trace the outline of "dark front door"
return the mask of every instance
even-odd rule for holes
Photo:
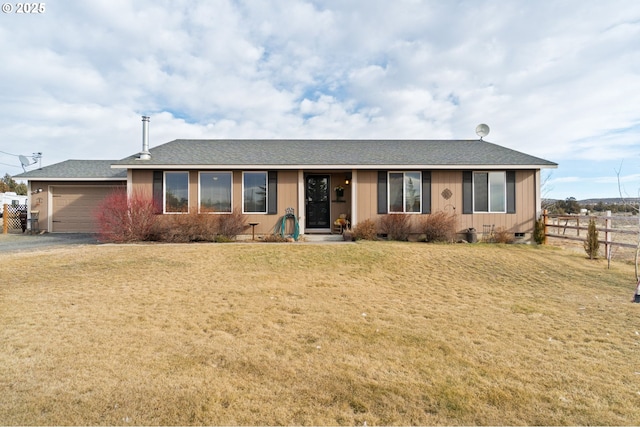
[[[306,188],[305,192],[306,202],[306,228],[313,229],[330,229],[330,208],[329,175],[306,175]]]

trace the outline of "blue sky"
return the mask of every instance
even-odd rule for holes
[[[141,115],[150,115],[150,145],[154,146],[178,138],[352,138],[475,139],[475,125],[486,122],[492,130],[485,140],[559,163],[558,169],[548,171],[544,192],[548,198],[618,197],[618,174],[625,196],[639,196],[640,176],[640,2],[633,0],[443,1],[400,0],[320,1],[281,0],[266,1],[46,0],[43,14],[0,13],[0,172],[15,175],[22,171],[17,155],[43,152],[42,166],[70,159],[120,159],[141,150]]]

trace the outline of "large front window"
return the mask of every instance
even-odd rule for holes
[[[243,213],[267,213],[267,172],[243,172]]]
[[[396,213],[421,213],[421,172],[389,172],[389,212]]]
[[[165,172],[165,194],[164,209],[165,213],[187,213],[189,208],[189,172]]]
[[[506,176],[505,172],[475,172],[473,176],[474,194],[474,212],[491,212],[504,213],[506,210]]]
[[[231,198],[232,192],[232,176],[231,172],[201,172],[199,178],[199,198],[200,202],[199,206],[200,212],[213,212],[230,213],[232,210],[232,202]]]

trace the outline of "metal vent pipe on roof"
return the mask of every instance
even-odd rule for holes
[[[142,116],[142,150],[140,154],[139,160],[149,160],[151,157],[149,150],[149,125],[150,117],[146,116]]]

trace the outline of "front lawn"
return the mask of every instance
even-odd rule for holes
[[[354,244],[160,244],[84,246],[3,255],[0,286],[0,424],[103,424],[116,425],[196,424],[307,425],[445,424],[640,425],[640,304],[632,304],[634,266],[617,262],[607,271],[606,261],[588,261],[584,255],[549,247],[513,245],[442,245],[390,242],[361,242]]]

